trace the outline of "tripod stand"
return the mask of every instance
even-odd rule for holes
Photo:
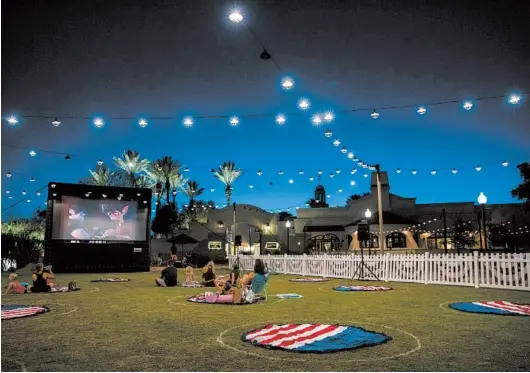
[[[367,279],[366,278],[365,271],[366,269],[367,274],[371,274],[377,281],[381,281],[379,279],[371,269],[365,264],[364,259],[364,255],[363,250],[365,246],[367,241],[361,241],[360,244],[361,256],[361,260],[354,273],[351,279],[352,281],[356,279],[362,281],[366,281]]]

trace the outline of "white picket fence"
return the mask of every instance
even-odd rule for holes
[[[364,256],[364,263],[381,281],[409,282],[429,284],[453,285],[522,290],[530,291],[530,254],[482,253],[475,252],[471,254],[383,254]],[[270,269],[278,273],[285,274],[334,278],[353,278],[361,261],[360,255],[290,255],[281,256],[273,255],[249,256],[239,255],[240,264],[243,270],[252,270],[256,259],[263,259]],[[375,280],[375,277],[365,270],[366,279]],[[230,267],[235,262],[236,256],[229,256]]]

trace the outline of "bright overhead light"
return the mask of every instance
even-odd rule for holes
[[[414,175],[418,174],[417,173],[417,170],[413,170],[412,173]]]
[[[253,183],[252,185],[251,183],[249,186],[250,189],[253,189],[254,187]]]
[[[363,176],[366,178],[368,177],[368,174],[365,173]]]
[[[487,203],[487,199],[486,195],[482,192],[481,191],[477,199],[478,203],[482,205]]]
[[[343,189],[338,189],[338,192],[341,193],[343,192]]]
[[[261,176],[262,175],[262,171],[260,170],[258,170],[257,173],[258,176]]]
[[[357,169],[352,169],[351,173],[350,171],[351,175],[354,175],[357,171]]]
[[[97,163],[98,167],[99,166],[103,165],[103,161],[102,160],[98,160]]]
[[[289,183],[292,184],[294,183],[294,180],[293,179],[289,179]]]
[[[229,20],[234,23],[239,23],[243,21],[243,17],[241,13],[240,12],[236,10],[237,11],[233,11],[229,16]]]
[[[329,129],[327,129],[325,133],[325,137],[330,138],[332,135],[332,131]]]
[[[36,181],[35,178],[31,177],[29,181],[31,182],[35,182]]]
[[[477,165],[475,168],[477,172],[481,171],[481,169],[482,169],[480,165]]]
[[[8,178],[11,178],[12,176],[11,172],[8,171],[6,174],[7,179]]]
[[[309,181],[314,181],[314,177],[309,177]]]
[[[309,99],[305,98],[301,98],[298,102],[298,108],[304,111],[308,110],[310,107],[310,103]]]
[[[334,120],[334,116],[333,112],[329,111],[325,113],[323,117],[324,121],[328,122],[328,123]]]
[[[509,162],[505,161],[502,163],[502,166],[507,167],[509,164]]]
[[[356,184],[356,182],[352,180],[351,182],[350,180],[350,185],[353,186],[357,185]]]
[[[380,115],[375,109],[374,110],[370,115],[373,119],[377,119]]]
[[[281,114],[280,114],[276,116],[276,122],[278,125],[282,125],[285,124],[286,120],[286,119],[285,115]]]
[[[316,173],[320,176],[324,173],[322,172],[324,171],[320,170]]]
[[[463,105],[463,108],[468,111],[472,109],[473,105],[474,104],[470,101],[465,101]]]
[[[30,150],[32,151],[29,151],[29,155],[33,157],[37,155],[37,154],[34,150]]]
[[[57,117],[51,122],[54,127],[58,127],[61,123],[58,119]]]
[[[432,170],[431,173],[432,175],[436,175],[436,170]]]
[[[304,173],[303,169],[302,171],[301,169],[299,172],[299,175],[303,175]]]
[[[141,118],[140,120],[139,118],[138,124],[140,127],[145,128],[148,124],[147,120],[143,118]]]
[[[347,156],[349,159],[353,159],[354,157],[354,153],[350,152],[349,152]]]
[[[317,126],[318,127],[321,123],[322,125],[322,119],[320,115],[319,114],[315,114],[314,116],[313,114],[312,121],[313,125]]]
[[[281,169],[278,174],[281,175],[285,174],[284,173]]]
[[[347,149],[344,145],[341,150],[341,153],[346,154],[347,153]]]
[[[215,190],[216,189],[212,188],[211,187],[210,192],[215,192]]]
[[[513,105],[514,105],[518,104],[521,100],[521,96],[517,94],[513,94],[509,96],[508,102]]]
[[[236,126],[239,124],[239,118],[236,116],[232,116],[234,117],[231,117],[229,121],[231,125],[235,127]]]
[[[422,115],[426,113],[427,111],[428,110],[424,107],[419,107],[417,111],[418,114]]]
[[[337,174],[340,174],[341,172],[340,168],[339,170],[338,168],[336,171]]]
[[[401,171],[398,167],[398,169],[396,169],[396,173],[399,173],[397,174],[401,173]]]
[[[338,139],[335,139],[333,143],[334,146],[338,147],[341,143]]]
[[[335,174],[331,173],[330,176],[330,178],[334,178],[335,176]]]
[[[7,120],[9,125],[16,125],[18,122],[17,118],[14,116],[9,116]]]
[[[26,191],[22,191],[22,195],[26,195],[28,193]]]
[[[281,85],[284,90],[289,90],[293,88],[294,86],[294,80],[290,77],[284,77],[282,80]]]
[[[452,171],[453,174],[455,174],[459,171],[455,168],[453,168]]]
[[[104,126],[104,122],[102,118],[98,117],[96,117],[95,119],[94,117],[93,124],[98,128],[100,128]]]

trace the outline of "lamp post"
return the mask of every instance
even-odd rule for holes
[[[290,235],[291,221],[289,220],[287,220],[286,224],[285,222],[287,237],[287,253],[289,256],[290,252]]]
[[[372,215],[372,212],[369,210],[371,209],[367,209],[364,214],[365,217],[368,223],[368,228],[369,238],[368,245],[369,255],[371,255],[372,238],[370,230],[370,223],[369,221]]]
[[[378,163],[376,166],[375,164],[376,174],[377,189],[378,201],[378,206],[379,228],[379,238],[378,238],[380,250],[382,251],[384,250],[383,239],[383,217],[382,194],[381,187],[380,170],[380,166]]]
[[[482,192],[481,191],[477,199],[478,203],[481,205],[482,209],[482,223],[484,238],[484,249],[486,250],[488,249],[487,238],[486,220],[485,209],[485,204],[487,203],[487,199],[486,195]]]

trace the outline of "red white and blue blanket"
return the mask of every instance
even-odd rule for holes
[[[347,350],[351,350],[363,347],[377,345],[391,340],[392,338],[382,333],[371,332],[355,326],[332,325],[328,324],[311,324],[272,324],[244,333],[241,338],[245,342],[251,343],[255,346],[273,349],[277,349],[294,352],[309,353],[329,353]]]
[[[45,306],[39,306],[17,305],[1,305],[1,319],[3,320],[19,318],[37,315],[39,314],[48,312],[49,308]]]
[[[325,278],[316,278],[304,277],[302,278],[292,278],[288,280],[291,282],[322,282],[329,281],[329,279]]]
[[[501,300],[499,301],[490,301],[468,302],[458,302],[450,304],[449,307],[456,310],[473,313],[480,313],[513,316],[530,316],[530,305],[519,304]]]
[[[339,285],[341,286],[334,287],[333,290],[338,291],[344,292],[348,292],[371,291],[388,291],[393,289],[391,287],[381,286],[355,286]]]

